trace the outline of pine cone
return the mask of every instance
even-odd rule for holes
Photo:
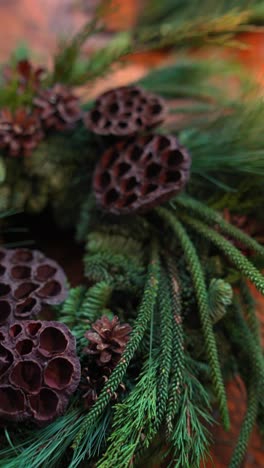
[[[0,114],[0,147],[6,150],[8,155],[14,157],[25,156],[29,156],[33,150],[44,137],[40,121],[38,117],[35,113],[28,113],[24,108],[18,109],[13,115],[9,109],[3,109]]]
[[[16,80],[18,81],[18,92],[23,93],[26,89],[30,88],[34,91],[38,90],[40,86],[46,71],[45,67],[36,67],[35,69],[31,62],[26,59],[24,60],[20,60],[17,64],[15,68],[9,66],[5,67],[3,72],[5,80],[9,82]]]
[[[45,129],[53,129],[61,131],[73,128],[76,123],[81,117],[81,111],[78,98],[74,95],[70,89],[60,84],[56,84],[54,87],[47,89],[41,90],[33,102]]]
[[[223,212],[223,218],[230,223],[244,232],[249,236],[255,238],[260,244],[264,244],[263,230],[262,226],[254,219],[249,217],[246,215],[233,214],[226,208]],[[247,256],[252,256],[255,252],[250,249],[245,247],[243,243],[238,240],[232,238],[227,236],[227,239],[231,242]]]
[[[95,170],[93,185],[97,202],[106,210],[115,214],[126,214],[136,212],[143,212],[156,206],[169,199],[183,189],[189,178],[191,159],[187,151],[174,136],[151,135],[133,138],[128,141],[119,143],[105,151]]]
[[[133,86],[126,86],[113,89],[99,96],[95,103],[94,108],[85,116],[85,123],[88,128],[94,132],[103,135],[129,136],[140,132],[149,130],[160,124],[164,119],[166,114],[164,101],[159,97],[145,91],[139,87]]]
[[[40,311],[43,304],[58,304],[64,301],[67,295],[66,280],[65,274],[56,262],[46,257],[40,252],[36,250],[20,249],[10,250],[0,249],[0,326],[9,324],[16,320],[21,320],[35,317]]]
[[[126,324],[121,325],[117,316],[110,320],[104,316],[92,325],[92,329],[86,332],[85,336],[91,343],[83,350],[88,356],[88,361],[82,372],[82,377],[80,387],[83,393],[84,406],[89,409],[95,402],[104,385],[107,381],[113,370],[119,362],[127,344],[131,330],[130,325]],[[112,395],[112,399],[116,399],[119,392],[126,390],[122,382],[116,392]]]
[[[92,326],[90,330],[86,332],[85,336],[90,342],[88,346],[84,350],[85,353],[94,356],[95,361],[98,366],[103,366],[107,365],[110,369],[113,369],[119,361],[129,339],[129,333],[131,332],[131,328],[129,324],[125,324],[121,325],[117,316],[116,316],[111,320],[106,316],[101,317],[103,318],[97,320]]]
[[[15,322],[9,327],[2,327],[0,331],[0,420],[21,421],[28,420],[41,425],[49,423],[65,411],[70,397],[76,389],[80,380],[80,364],[76,352],[75,339],[64,324],[56,322],[34,321],[25,321],[21,322]]]

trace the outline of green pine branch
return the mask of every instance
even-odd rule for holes
[[[252,238],[242,231],[231,224],[225,220],[221,214],[207,206],[206,204],[192,198],[186,195],[182,195],[175,198],[172,204],[177,206],[183,207],[187,210],[193,212],[197,216],[203,221],[206,222],[215,227],[217,226],[221,231],[224,234],[231,237],[236,240],[240,241],[246,247],[252,250],[257,254],[264,257],[264,247],[262,246]]]
[[[121,360],[112,373],[100,394],[98,399],[86,417],[84,421],[80,426],[80,430],[76,437],[73,445],[74,449],[74,455],[70,467],[72,468],[76,466],[76,460],[84,459],[86,455],[85,447],[88,428],[95,423],[108,404],[112,396],[122,381],[128,366],[136,351],[145,333],[156,303],[159,284],[159,270],[160,272],[158,249],[156,242],[153,242],[151,246],[151,256],[146,283],[142,299],[137,318],[134,324],[130,339]]]
[[[179,217],[189,226],[201,235],[218,247],[219,250],[224,253],[231,263],[231,264],[235,266],[239,272],[249,279],[264,296],[264,277],[244,255],[235,247],[227,240],[221,235],[209,227],[204,223],[193,218],[188,215],[179,212]]]
[[[157,208],[157,213],[170,227],[179,241],[189,268],[193,283],[199,309],[201,323],[206,350],[207,355],[210,365],[214,392],[216,396],[224,426],[227,428],[229,427],[229,418],[225,390],[221,373],[221,372],[216,343],[209,311],[208,296],[205,283],[204,274],[195,248],[184,228],[171,212],[163,208]]]

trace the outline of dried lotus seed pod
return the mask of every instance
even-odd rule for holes
[[[166,201],[179,192],[183,190],[189,178],[191,162],[190,154],[179,142],[176,137],[172,136],[151,135],[132,138],[125,142],[121,142],[106,150],[96,168],[93,181],[93,187],[97,202],[103,209],[114,214],[128,214],[136,212],[144,212]]]

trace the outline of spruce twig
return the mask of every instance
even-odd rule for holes
[[[177,269],[174,262],[168,257],[166,257],[170,282],[170,286],[173,308],[173,338],[172,361],[172,369],[169,393],[169,397],[168,408],[166,412],[166,421],[169,434],[173,429],[172,422],[178,410],[181,397],[181,393],[183,388],[183,381],[184,377],[183,374],[185,365],[184,346],[184,339],[182,321],[182,310],[180,286]]]
[[[204,223],[189,216],[183,213],[179,213],[180,218],[188,225],[197,232],[215,245],[225,254],[230,261],[237,269],[240,273],[244,274],[247,278],[251,280],[258,290],[264,295],[264,277],[246,257],[235,247],[221,235],[209,227]]]
[[[109,402],[111,397],[118,387],[121,382],[129,364],[144,335],[155,306],[159,283],[159,271],[160,273],[159,259],[157,243],[153,240],[151,247],[151,260],[149,266],[147,279],[145,288],[137,319],[136,318],[131,336],[122,358],[112,373],[102,391],[97,401],[88,414],[81,426],[73,445],[74,453],[70,467],[72,468],[76,466],[76,460],[82,460],[85,456],[85,446],[82,450],[82,443],[86,436],[86,432],[90,425],[93,425]]]
[[[158,208],[156,211],[161,218],[169,225],[177,237],[181,246],[193,280],[194,288],[196,293],[204,339],[206,348],[207,356],[210,364],[212,381],[224,426],[228,428],[230,424],[229,419],[226,396],[220,366],[214,334],[209,312],[208,298],[203,271],[197,254],[193,244],[181,223],[177,220],[171,212],[163,208]]]
[[[162,423],[166,408],[168,399],[169,387],[169,379],[171,370],[172,360],[173,336],[173,310],[168,281],[166,277],[166,272],[162,269],[161,273],[159,294],[158,297],[158,304],[160,319],[160,350],[159,363],[160,361],[159,370],[159,381],[157,399],[157,415],[155,423],[155,427],[157,431]],[[173,346],[177,346],[176,342]]]
[[[173,204],[182,206],[186,209],[191,211],[204,221],[214,226],[218,226],[225,235],[230,236],[235,239],[243,243],[245,247],[246,247],[254,251],[259,255],[264,256],[264,247],[257,242],[242,231],[223,219],[222,215],[204,204],[186,195],[182,195],[175,198]]]

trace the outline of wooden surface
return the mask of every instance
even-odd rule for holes
[[[26,42],[33,53],[34,58],[40,63],[50,63],[50,59],[56,48],[57,36],[71,34],[84,24],[97,0],[0,0],[0,16],[1,20],[0,39],[0,58],[1,62],[8,60],[8,55],[20,44]],[[61,233],[49,226],[49,230],[43,226],[47,234],[43,237],[43,230],[32,226],[32,238],[36,239],[38,247],[42,248],[61,263],[64,267],[73,285],[77,285],[82,279],[82,268],[81,264],[82,248],[74,245],[72,233]],[[231,452],[236,440],[246,406],[246,394],[242,383],[238,377],[236,380],[228,384],[229,407],[231,412],[232,428],[230,432],[226,433],[219,428],[214,431],[214,443],[212,454],[214,465],[210,462],[206,467],[227,468]],[[86,98],[110,86],[128,83],[142,76],[148,68],[167,59],[159,53],[140,56],[129,64],[114,72],[110,78],[100,80],[95,89],[84,90],[84,97]],[[251,48],[238,54],[238,57],[246,63],[264,85],[263,73],[264,69],[264,36],[260,34],[253,34],[246,37]],[[110,29],[117,30],[121,24],[131,25],[135,21],[136,15],[135,7],[140,3],[134,0],[121,1],[122,9],[121,13],[111,11],[108,16]],[[255,430],[243,467],[248,468],[264,466],[264,458],[259,435]],[[259,298],[259,315],[264,325],[264,301]]]

